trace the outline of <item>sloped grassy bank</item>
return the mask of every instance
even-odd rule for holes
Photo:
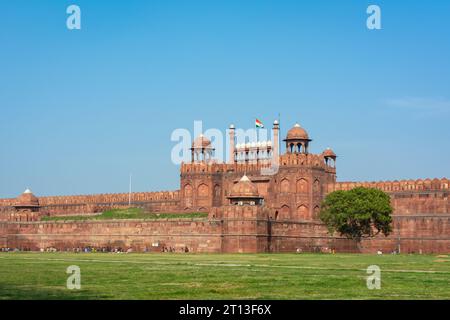
[[[185,213],[146,213],[143,209],[139,208],[129,208],[125,209],[115,209],[106,211],[98,215],[94,215],[88,216],[84,215],[64,216],[54,216],[42,217],[42,221],[53,221],[76,220],[100,220],[123,219],[143,219],[147,220],[170,219],[186,219],[201,218],[205,218],[209,215],[206,213],[197,212]]]

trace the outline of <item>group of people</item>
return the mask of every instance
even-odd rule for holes
[[[176,248],[172,247],[168,247],[164,246],[161,248],[161,252],[171,252],[169,253],[177,252]],[[180,249],[179,252],[189,253],[189,249],[186,245],[185,247]]]
[[[16,248],[2,247],[1,249],[0,247],[0,252],[16,252],[20,251],[20,250]]]
[[[94,247],[89,246],[85,247],[75,247],[71,248],[59,249],[52,247],[40,248],[39,251],[43,253],[46,252],[50,253],[57,252],[62,252],[85,253],[131,253],[134,251],[132,248],[112,247],[100,247],[98,248]],[[180,252],[187,253],[191,250],[186,246],[178,249],[174,247],[168,246],[163,246],[158,250],[150,250],[146,247],[141,251],[145,253],[152,251],[159,251],[165,253],[171,253]],[[1,247],[0,252],[15,252],[34,251],[29,248],[19,248]]]
[[[64,250],[60,250],[65,252],[84,253],[129,253],[133,252],[133,248],[127,248],[125,249],[121,247],[103,247],[95,248],[97,247],[86,246],[88,247],[83,247],[67,248]]]

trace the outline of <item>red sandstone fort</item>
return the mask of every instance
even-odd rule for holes
[[[146,212],[153,213],[208,212],[208,218],[185,219],[131,220],[83,220],[41,221],[42,216],[94,215],[112,208],[126,208],[129,204],[129,193],[75,196],[35,197],[28,189],[16,199],[0,199],[0,246],[25,250],[40,250],[51,247],[61,250],[69,250],[75,247],[86,247],[131,248],[136,251],[152,251],[159,252],[164,248],[171,247],[178,251],[222,253],[237,252],[313,252],[334,250],[338,252],[374,252],[429,253],[450,253],[450,192],[448,179],[433,179],[375,182],[336,182],[336,155],[330,148],[319,154],[309,154],[310,136],[298,123],[289,131],[285,139],[285,153],[280,152],[279,137],[279,122],[274,121],[272,141],[236,144],[235,129],[232,125],[229,130],[230,160],[226,163],[219,163],[212,159],[214,148],[209,140],[201,134],[192,144],[192,161],[181,165],[180,191],[132,193],[130,206],[144,208]],[[328,193],[337,190],[348,190],[358,186],[363,186],[381,189],[390,195],[393,208],[393,232],[388,237],[380,236],[357,243],[335,234],[331,236],[318,217],[321,202]]]

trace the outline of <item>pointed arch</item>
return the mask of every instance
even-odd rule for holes
[[[280,210],[280,220],[289,220],[290,218],[290,207],[287,205],[283,205]]]
[[[320,214],[320,207],[317,205],[316,205],[313,210],[313,217],[314,219],[318,219]]]
[[[208,197],[209,193],[209,186],[203,183],[199,185],[197,189],[197,193],[199,197]]]
[[[303,220],[308,218],[309,216],[308,208],[304,203],[297,208],[297,215],[298,219],[299,219]]]
[[[296,187],[296,192],[299,193],[304,193],[308,191],[308,183],[307,179],[303,178],[299,178],[301,179],[297,180]]]
[[[197,191],[197,195],[200,197],[207,197],[209,194],[209,188],[207,184],[202,183],[198,186]]]
[[[192,197],[192,186],[190,184],[186,184],[184,187],[184,196],[187,197]]]
[[[321,189],[320,182],[318,179],[315,179],[313,185],[313,189],[314,193],[320,193]]]
[[[285,178],[281,180],[280,187],[281,193],[289,193],[290,191],[290,183],[289,179]]]

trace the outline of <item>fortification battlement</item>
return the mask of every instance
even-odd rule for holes
[[[249,172],[257,172],[262,170],[260,169],[269,169],[273,165],[269,162],[259,162],[235,163],[231,164],[227,163],[220,163],[213,161],[206,162],[183,163],[181,166],[181,174],[196,173],[206,173],[211,174],[215,173],[234,172],[242,173]],[[278,162],[281,167],[286,166],[308,166],[322,168],[328,172],[335,173],[335,167],[325,161],[323,154],[307,154],[290,153],[279,156],[279,162]]]
[[[376,188],[386,192],[415,191],[423,191],[427,190],[434,191],[439,190],[446,191],[450,191],[450,180],[446,178],[438,179],[437,178],[433,179],[429,179],[406,180],[402,180],[371,182],[337,182],[333,184],[329,184],[328,188],[329,192],[340,190],[349,190],[358,187]]]
[[[74,204],[97,203],[112,203],[129,202],[129,193],[118,193],[116,194],[104,194],[88,195],[66,196],[44,197],[40,197],[39,200],[40,205],[43,206],[63,204]],[[163,191],[161,192],[139,192],[131,193],[131,202],[145,202],[171,200],[179,200],[179,191]]]
[[[4,207],[6,206],[10,206],[14,205],[14,204],[16,200],[15,198],[8,198],[4,199],[0,199],[0,206]]]
[[[39,206],[63,205],[68,204],[72,205],[77,204],[86,204],[109,203],[124,203],[129,201],[129,193],[119,193],[115,194],[101,194],[85,195],[63,196],[55,196],[39,197]],[[160,192],[137,192],[131,193],[131,202],[171,201],[179,201],[179,191],[162,191]],[[16,203],[16,199],[0,199],[0,206],[12,206]]]
[[[256,163],[258,164],[248,163],[238,163],[230,164],[211,162],[207,163],[204,162],[200,163],[183,163],[181,166],[181,174],[194,173],[206,173],[211,174],[215,173],[238,172],[255,172],[259,171],[264,168],[270,168],[271,166],[270,164]]]
[[[279,159],[279,163],[281,167],[284,166],[306,166],[319,167],[327,170],[328,171],[335,171],[335,167],[332,165],[325,162],[325,158],[323,154],[313,154],[291,153],[286,153],[288,154],[281,155]]]

